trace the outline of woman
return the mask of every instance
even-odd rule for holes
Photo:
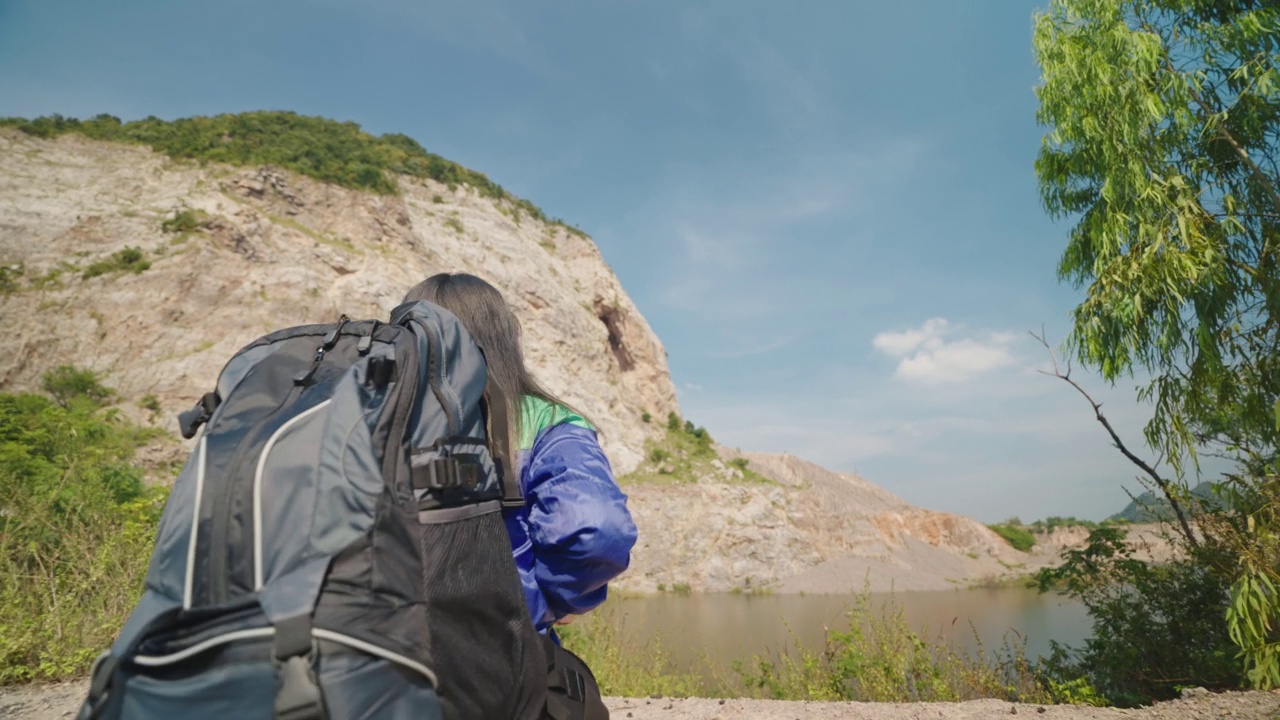
[[[520,346],[520,324],[497,289],[474,275],[439,273],[409,290],[404,301],[429,301],[454,313],[484,351],[490,377],[514,403],[509,411],[519,446],[520,483],[525,497],[525,507],[503,511],[529,610],[539,632],[545,634],[553,624],[564,624],[602,604],[607,596],[607,583],[626,569],[638,534],[592,424],[541,386],[526,368]]]

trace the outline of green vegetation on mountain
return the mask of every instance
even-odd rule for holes
[[[987,526],[993,531],[1004,539],[1014,548],[1022,552],[1028,552],[1036,543],[1036,538],[1030,531],[1018,524],[1006,522]]]
[[[166,121],[155,117],[128,122],[104,113],[84,121],[55,114],[34,119],[0,118],[0,127],[9,126],[38,137],[49,138],[72,133],[94,139],[144,145],[174,158],[244,166],[274,165],[341,186],[383,194],[398,194],[397,175],[431,179],[454,187],[465,184],[484,196],[509,203],[515,211],[579,234],[576,228],[546,217],[539,207],[510,193],[484,175],[425,150],[417,141],[403,134],[392,133],[376,136],[363,131],[358,124],[277,111],[259,111]]]
[[[668,415],[666,435],[660,440],[646,442],[644,461],[637,469],[618,480],[625,484],[651,483],[662,484],[682,484],[695,483],[702,479],[755,484],[770,484],[774,482],[751,469],[747,458],[736,458],[726,463],[722,462],[713,446],[714,441],[705,429],[679,417],[674,411]]]
[[[92,659],[111,643],[139,595],[166,489],[144,487],[142,472],[131,460],[138,447],[159,435],[157,430],[134,426],[103,405],[115,396],[92,372],[61,366],[45,375],[45,395],[0,393],[0,684],[71,677],[84,673]]]

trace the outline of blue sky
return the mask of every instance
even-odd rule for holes
[[[203,4],[152,0],[0,0],[0,115],[175,117],[259,109],[282,109],[358,122],[373,133],[403,132],[589,232],[667,348],[683,410],[721,442],[752,450],[790,452],[835,469],[854,471],[917,504],[992,521],[1060,514],[1100,519],[1128,502],[1122,486],[1139,491],[1131,466],[1112,448],[1083,400],[1062,383],[1035,373],[1048,356],[1026,333],[1043,325],[1056,343],[1080,293],[1056,281],[1055,267],[1069,228],[1046,217],[1039,202],[1033,164],[1043,130],[1035,122],[1037,71],[1029,45],[1033,13],[1044,0],[848,2],[660,2],[561,0],[537,3],[471,0],[449,4],[406,0],[223,0]],[[1131,382],[1114,389],[1088,377],[1114,423],[1137,446],[1146,411],[1135,403]]]

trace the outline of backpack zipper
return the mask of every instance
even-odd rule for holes
[[[325,333],[307,371],[294,377],[294,385],[275,409],[251,428],[236,448],[236,462],[226,476],[231,484],[235,485],[237,477],[245,462],[242,451],[250,446],[249,441],[257,442],[263,428],[285,407],[298,397],[302,391],[313,384],[314,374],[319,368],[327,352],[337,344],[343,329],[351,319],[343,313],[334,327]],[[226,541],[234,487],[228,487],[220,511],[214,516],[210,550],[210,586],[213,604],[219,604],[228,600],[229,588],[229,564],[230,548]],[[253,508],[249,507],[249,527],[253,525]],[[252,542],[258,543],[256,536]]]

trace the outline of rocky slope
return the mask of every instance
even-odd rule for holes
[[[970,518],[918,508],[855,475],[834,473],[792,456],[745,453],[719,448],[725,459],[741,457],[769,483],[747,482],[738,468],[716,461],[693,482],[631,484],[626,487],[640,532],[632,570],[615,585],[621,589],[638,592],[687,587],[692,591],[843,593],[948,589],[976,584],[1004,582],[1058,562],[1063,550],[1083,545],[1088,531],[1067,527],[1043,538],[1031,552],[1019,552],[984,525]],[[1155,527],[1139,527],[1131,532],[1134,541],[1152,549],[1147,556],[1165,560],[1172,552]]]
[[[0,389],[33,389],[47,369],[66,362],[100,371],[120,394],[122,411],[176,430],[175,415],[211,386],[223,362],[238,348],[265,332],[291,324],[333,320],[340,314],[383,317],[412,284],[439,270],[462,270],[484,275],[504,291],[524,325],[528,360],[547,386],[584,410],[604,431],[605,447],[619,475],[640,467],[648,443],[662,440],[666,429],[641,417],[663,418],[678,409],[663,347],[588,237],[530,217],[512,203],[484,197],[472,189],[402,175],[400,196],[376,195],[337,187],[269,167],[236,167],[176,161],[144,148],[69,137],[40,139],[0,127]],[[863,589],[938,589],[996,577],[1037,563],[972,519],[918,509],[858,477],[833,473],[792,457],[749,454],[749,466],[771,482],[744,483],[740,470],[719,461],[692,484],[627,483],[641,536],[631,571],[619,585],[635,591],[687,584],[693,589],[840,592]],[[111,257],[130,246],[151,266],[139,274],[109,267]],[[148,458],[183,456],[189,445],[170,441]],[[163,227],[181,213],[186,225]],[[720,449],[725,462],[738,453]],[[105,272],[89,270],[105,260]]]
[[[141,147],[95,142],[71,135],[48,141],[0,127],[0,265],[22,269],[14,291],[0,297],[0,388],[30,388],[53,365],[70,362],[100,371],[125,399],[136,401],[150,394],[159,402],[158,421],[176,429],[173,416],[210,387],[229,354],[261,334],[291,324],[334,320],[340,315],[384,317],[412,285],[438,270],[469,271],[488,278],[504,291],[524,325],[529,363],[549,387],[580,407],[605,430],[606,448],[620,472],[634,468],[650,427],[638,421],[644,411],[663,418],[677,406],[663,348],[588,237],[523,216],[513,206],[485,198],[464,185],[453,189],[430,180],[400,177],[401,196],[382,196],[345,189],[268,168],[237,168],[178,162]],[[129,246],[139,248],[151,266],[143,273],[111,272],[84,280],[84,269]],[[184,209],[200,220],[192,232],[163,232],[162,223]]]

